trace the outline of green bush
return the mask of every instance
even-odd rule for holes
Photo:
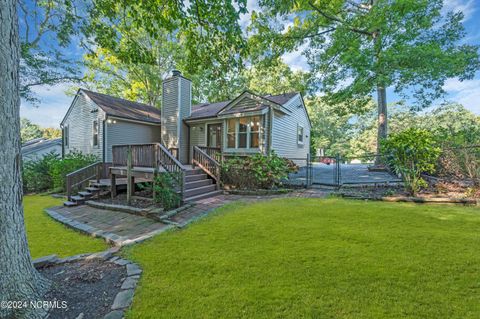
[[[153,187],[154,193],[154,202],[161,204],[164,209],[167,210],[173,209],[179,207],[181,203],[181,199],[180,195],[176,191],[176,184],[174,176],[168,173],[161,173],[155,178]]]
[[[78,151],[74,151],[64,156],[64,158],[58,161],[53,162],[51,166],[50,173],[53,183],[54,188],[59,188],[63,190],[65,186],[65,179],[66,175],[74,171],[94,163],[99,160],[95,155],[89,154],[84,154]]]
[[[225,160],[222,164],[222,182],[226,185],[240,189],[270,189],[280,185],[282,180],[288,177],[288,174],[298,171],[298,166],[292,161],[288,159],[279,157],[273,150],[268,156],[257,154],[241,158],[237,157]]]
[[[23,178],[23,185],[24,193],[36,193],[45,191],[53,188],[53,181],[50,174],[50,171],[54,163],[60,161],[59,155],[53,152],[48,154],[47,154],[42,158],[35,160],[25,161],[23,164],[23,168],[22,172]]]
[[[435,170],[435,165],[440,154],[440,149],[437,145],[432,134],[428,131],[414,128],[411,128],[399,133],[390,135],[387,139],[382,141],[382,152],[386,162],[394,172],[401,175],[404,181],[405,187],[410,194],[414,195],[422,188],[428,186],[421,176],[422,173],[433,173]]]

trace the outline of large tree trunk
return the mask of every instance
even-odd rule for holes
[[[381,150],[381,140],[385,139],[388,133],[387,118],[387,110],[386,91],[386,87],[378,85],[377,89],[377,93],[378,115],[378,120],[377,143],[377,154],[380,154]]]
[[[0,296],[0,301],[20,301],[40,300],[48,287],[49,282],[41,277],[32,264],[26,237],[22,204],[22,191],[21,168],[19,103],[19,54],[18,23],[15,0],[1,0],[0,5],[0,141]],[[35,310],[30,307],[23,309],[12,309],[3,303],[0,307],[0,318],[41,318],[45,316],[45,310]]]

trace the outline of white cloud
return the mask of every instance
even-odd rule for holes
[[[464,21],[466,21],[470,19],[473,15],[476,9],[475,4],[475,0],[444,0],[443,14],[449,11],[460,12],[458,11],[463,12],[464,16]]]
[[[305,43],[296,50],[291,52],[286,53],[282,56],[282,60],[287,64],[294,70],[309,71],[309,67],[307,59],[302,53],[307,47],[309,43]]]
[[[247,29],[246,28],[250,23],[252,12],[253,11],[258,11],[260,10],[260,6],[258,2],[258,0],[247,0],[247,13],[240,16],[240,25],[243,30]]]
[[[61,84],[59,85],[49,87],[45,86],[39,86],[34,88],[33,90],[40,101],[39,106],[34,106],[30,103],[22,100],[20,108],[20,116],[28,119],[34,123],[44,127],[58,127],[73,99],[73,97],[65,95],[65,91],[71,86],[67,84]]]
[[[480,114],[480,79],[476,79],[463,81],[459,81],[458,79],[450,79],[445,82],[444,88],[448,94],[450,99],[463,105],[468,109],[477,114]]]

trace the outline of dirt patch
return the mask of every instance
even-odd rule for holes
[[[120,290],[122,284],[122,280],[126,275],[126,270],[124,266],[120,266],[112,263],[96,260],[90,261],[82,261],[71,263],[67,263],[39,269],[41,274],[52,281],[52,286],[50,290],[43,299],[50,301],[66,302],[65,309],[60,308],[52,309],[49,314],[49,318],[57,319],[72,318],[76,318],[83,313],[83,318],[101,318],[109,312],[116,295]]]

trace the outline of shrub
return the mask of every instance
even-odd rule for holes
[[[78,151],[74,151],[64,156],[64,158],[58,161],[55,161],[51,167],[50,171],[50,175],[52,179],[54,188],[59,188],[63,190],[65,186],[65,179],[66,175],[74,171],[94,163],[98,161],[98,159],[95,155],[89,154],[84,154]]]
[[[50,174],[50,171],[54,163],[60,161],[59,155],[53,152],[47,154],[42,158],[35,160],[25,161],[23,164],[23,168],[22,172],[23,178],[23,185],[24,193],[41,192],[52,189],[53,187],[53,181]]]
[[[298,171],[298,166],[292,161],[288,159],[280,157],[272,151],[268,156],[258,154],[241,158],[236,157],[223,162],[222,167],[222,180],[224,184],[241,189],[269,189],[281,185],[281,181],[289,176],[288,174]]]
[[[154,192],[154,202],[161,204],[164,209],[168,210],[179,207],[181,203],[181,198],[176,191],[176,185],[174,175],[167,173],[162,173],[155,177],[153,188]]]
[[[411,128],[399,133],[390,135],[387,139],[382,141],[382,152],[387,163],[393,171],[402,176],[407,190],[414,196],[421,188],[428,186],[421,176],[422,173],[433,173],[435,170],[435,165],[440,154],[440,149],[435,142],[432,134],[429,131]]]

